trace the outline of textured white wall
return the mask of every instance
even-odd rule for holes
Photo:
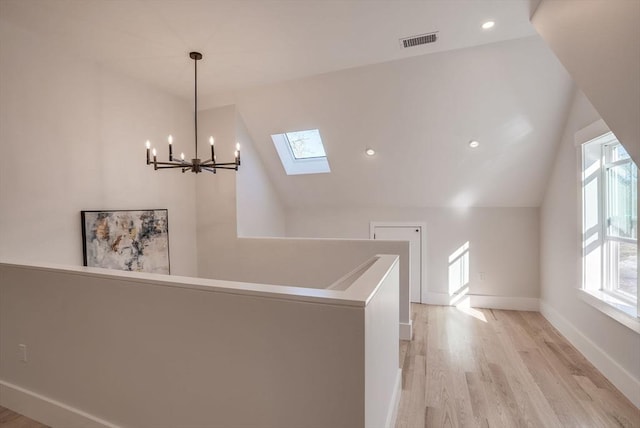
[[[195,275],[195,230],[192,225],[195,216],[194,177],[174,172],[155,172],[145,165],[144,143],[147,138],[158,144],[171,132],[175,136],[178,153],[192,137],[190,108],[187,103],[123,76],[111,73],[97,65],[78,58],[8,23],[0,21],[0,86],[2,90],[0,103],[0,257],[34,261],[43,261],[74,265],[82,265],[80,210],[113,209],[166,208],[169,212],[169,229],[172,274]]]
[[[574,100],[556,158],[541,211],[541,296],[543,303],[548,305],[564,318],[594,345],[600,349],[638,381],[640,377],[640,336],[636,333],[579,299],[577,289],[580,285],[579,261],[581,256],[579,248],[580,230],[580,223],[578,155],[574,142],[574,136],[577,131],[601,118],[583,93],[578,92]]]
[[[320,210],[289,210],[287,220],[287,236],[335,238],[368,238],[370,221],[413,221],[426,223],[426,274],[425,283],[428,291],[434,293],[448,293],[448,278],[449,256],[469,240],[470,248],[470,294],[510,297],[539,297],[539,237],[539,217],[537,208],[475,208],[461,209],[453,208],[341,209],[337,208]],[[480,271],[485,275],[480,279]]]
[[[580,88],[597,109],[599,113],[627,150],[636,163],[640,163],[640,28],[638,21],[640,17],[640,2],[633,0],[567,0],[561,1],[543,0],[532,19],[534,26],[562,63]]]

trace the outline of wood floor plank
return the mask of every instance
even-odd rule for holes
[[[640,428],[640,410],[634,406],[553,327],[540,313],[432,306],[412,304],[412,314],[416,344],[407,344],[403,360],[403,387],[396,427],[408,428],[421,427],[532,427],[557,428],[572,427],[611,427]]]
[[[0,427],[5,428],[50,428],[45,425],[33,420],[28,418],[13,411],[4,407],[0,406]]]

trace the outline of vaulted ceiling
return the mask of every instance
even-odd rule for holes
[[[532,37],[367,66],[243,91],[236,94],[235,101],[268,170],[288,207],[350,206],[538,206],[541,202],[573,89],[570,77],[541,39]],[[329,174],[286,176],[271,142],[270,134],[318,128],[323,138],[331,169]],[[364,151],[369,147],[376,150],[376,156],[368,157]],[[470,140],[477,140],[481,145],[475,149],[469,146]]]
[[[388,1],[174,0],[0,0],[0,18],[40,35],[66,51],[138,79],[186,99],[192,99],[192,64],[186,53],[199,49],[205,57],[199,67],[199,88],[203,107],[235,102],[269,174],[287,207],[305,207],[345,205],[444,206],[536,206],[540,203],[573,87],[571,79],[531,26],[529,18],[539,0],[470,0]],[[332,172],[313,176],[285,176],[270,138],[271,134],[313,128],[321,129]],[[438,43],[401,50],[399,38],[438,31]],[[483,31],[479,26],[489,19],[497,23],[491,31]],[[368,159],[363,153],[368,146],[377,150],[377,155]],[[473,138],[482,144],[473,151],[467,144]]]

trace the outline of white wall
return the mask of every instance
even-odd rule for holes
[[[408,243],[372,242],[365,236],[366,241],[269,238],[264,237],[240,238],[236,232],[240,227],[237,222],[245,218],[247,230],[259,230],[250,224],[253,216],[282,210],[276,203],[267,201],[260,204],[238,202],[246,195],[240,196],[239,186],[243,186],[243,192],[251,193],[251,187],[267,187],[260,170],[251,172],[247,165],[260,165],[254,150],[242,151],[242,164],[238,173],[221,171],[216,174],[201,174],[196,183],[198,200],[197,213],[198,277],[284,285],[301,285],[320,288],[328,286],[376,254],[408,254]],[[216,155],[220,161],[232,158],[237,129],[235,106],[227,106],[199,112],[199,123],[202,129],[211,130],[216,140]],[[269,224],[260,222],[262,230],[279,230],[284,223],[284,218],[274,220]],[[404,280],[406,261],[401,259],[401,281]],[[238,136],[247,138],[246,132],[240,132]],[[274,190],[267,188],[269,194]],[[314,238],[323,236],[309,236]]]
[[[82,264],[80,210],[165,208],[169,210],[169,230],[172,274],[195,275],[195,230],[192,225],[195,216],[194,177],[173,172],[155,172],[145,164],[144,141],[150,138],[155,144],[165,140],[169,132],[174,135],[178,152],[192,137],[190,108],[186,102],[125,77],[105,70],[98,64],[88,62],[4,21],[0,21],[0,85],[2,93],[0,102],[0,257],[78,265]]]
[[[601,118],[582,92],[578,92],[575,97],[560,145],[541,210],[541,288],[542,312],[554,322],[579,348],[581,352],[588,356],[610,380],[620,375],[622,379],[627,378],[627,385],[640,385],[640,336],[636,333],[579,299],[577,289],[580,285],[579,263],[580,259],[580,221],[578,155],[574,142],[574,136],[577,131]],[[635,397],[635,405],[639,404],[640,390],[636,389],[631,391]],[[623,384],[613,382],[625,393],[630,394]],[[604,363],[599,363],[593,357],[601,358]]]
[[[336,240],[269,238],[264,237],[240,238],[236,232],[242,230],[281,231],[284,218],[277,219],[281,209],[277,202],[265,200],[258,204],[241,202],[245,195],[240,196],[241,191],[251,193],[251,188],[265,188],[268,193],[273,191],[264,179],[261,171],[245,171],[247,165],[259,165],[255,151],[251,150],[251,142],[236,114],[235,106],[227,106],[199,112],[199,124],[204,132],[211,132],[216,140],[216,154],[221,162],[232,155],[236,137],[243,139],[250,149],[242,152],[242,164],[237,174],[222,170],[217,174],[201,174],[196,183],[198,201],[196,226],[197,237],[198,277],[272,284],[325,288],[356,267],[377,254],[396,254],[400,256],[400,322],[408,324],[410,320],[408,242],[387,242],[364,240]],[[255,215],[271,216],[270,222],[252,220]],[[245,230],[237,223],[245,219]]]
[[[0,265],[0,339],[0,405],[8,405],[52,426],[96,426],[77,422],[89,416],[123,427],[267,427],[280,428],[323,427],[382,428],[393,407],[394,390],[398,385],[398,330],[393,322],[398,319],[398,280],[397,257],[380,257],[347,291],[302,292],[282,287],[268,287],[159,275],[118,272],[109,273],[35,266]],[[19,344],[27,345],[27,362],[20,359]]]
[[[538,261],[539,257],[539,216],[537,208],[407,208],[385,209],[380,208],[358,209],[335,209],[317,210],[289,210],[287,218],[287,235],[302,237],[345,238],[368,238],[370,221],[413,221],[426,223],[426,276],[424,285],[430,293],[448,293],[448,279],[449,256],[469,240],[470,248],[470,294],[510,297],[537,298],[539,291]],[[480,279],[480,271],[484,274],[484,279]]]
[[[597,109],[599,113],[627,150],[636,163],[640,163],[640,53],[640,2],[633,0],[566,0],[560,1],[544,0],[539,6],[532,19],[532,23],[571,75],[580,89],[584,92]]]
[[[237,217],[237,234],[242,237],[255,236],[281,237],[285,235],[285,210],[279,194],[275,189],[267,173],[259,156],[254,147],[254,143],[240,115],[236,112],[236,139],[241,145],[241,170],[238,174],[236,183],[237,189],[236,195]]]

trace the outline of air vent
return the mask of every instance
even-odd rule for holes
[[[400,39],[401,45],[403,48],[407,48],[426,44],[433,43],[437,41],[437,32],[429,33],[410,37],[406,38]]]

